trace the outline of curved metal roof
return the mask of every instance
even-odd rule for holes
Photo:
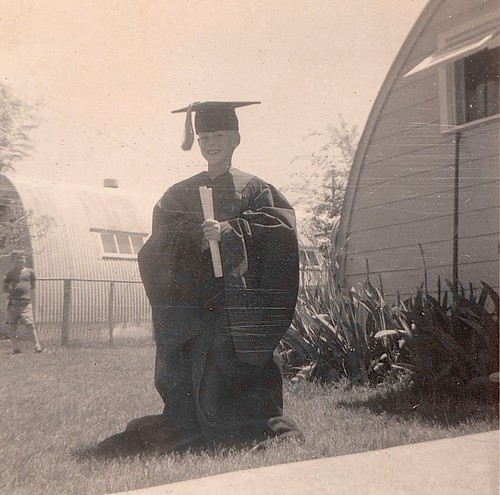
[[[374,102],[358,144],[349,177],[341,214],[338,237],[338,242],[341,246],[345,245],[348,239],[348,233],[357,189],[365,155],[382,108],[390,96],[392,89],[396,82],[401,69],[428,22],[444,0],[431,0],[425,7],[408,35],[391,66],[385,79]],[[341,270],[346,267],[342,266]]]
[[[43,180],[18,177],[12,178],[2,175],[2,187],[10,187],[17,191],[24,209],[31,212],[32,222],[36,228],[36,224],[50,218],[50,229],[42,236],[32,235],[33,261],[38,277],[131,280],[139,280],[138,268],[135,259],[113,259],[103,257],[102,245],[99,233],[94,230],[117,231],[149,235],[151,224],[151,215],[153,207],[158,198],[117,188],[84,186],[65,183],[51,183]]]

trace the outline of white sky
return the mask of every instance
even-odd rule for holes
[[[30,159],[16,167],[19,174],[48,179],[100,184],[105,177],[117,178],[123,187],[150,190],[158,194],[175,181],[204,169],[198,148],[184,153],[180,148],[185,115],[169,113],[194,101],[215,100],[259,100],[263,104],[239,110],[242,143],[235,154],[234,165],[283,187],[293,171],[290,163],[294,157],[309,152],[319,144],[304,139],[308,134],[339,123],[339,113],[349,123],[363,127],[374,100],[390,66],[427,0],[263,0],[251,1],[221,0],[47,0],[43,1],[19,0],[3,2],[0,11],[0,74],[3,81],[21,97],[31,102],[40,100],[42,122],[35,134],[36,150]]]

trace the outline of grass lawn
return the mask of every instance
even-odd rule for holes
[[[117,345],[112,349],[104,347],[77,347],[50,349],[44,354],[25,353],[12,356],[8,342],[0,342],[0,402],[1,494],[98,494],[130,490],[235,470],[357,452],[490,430],[498,428],[498,409],[496,405],[454,404],[434,404],[412,399],[401,384],[374,388],[348,387],[344,385],[324,386],[308,383],[285,387],[286,415],[299,423],[307,437],[304,444],[290,442],[277,445],[267,450],[249,454],[242,451],[221,451],[215,454],[174,454],[167,456],[142,455],[134,458],[102,460],[84,457],[85,451],[106,437],[123,429],[128,421],[136,417],[161,412],[161,403],[153,385],[153,364],[154,348],[152,344]]]

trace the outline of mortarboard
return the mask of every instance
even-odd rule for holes
[[[208,102],[195,102],[184,108],[172,111],[172,113],[181,113],[185,111],[186,115],[184,137],[182,145],[182,150],[190,150],[194,141],[194,135],[191,114],[195,111],[195,128],[196,134],[203,132],[214,132],[222,130],[238,130],[239,128],[235,109],[241,107],[261,103],[256,101],[248,102],[236,102],[210,101]]]

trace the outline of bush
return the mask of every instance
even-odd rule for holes
[[[467,293],[462,285],[457,292],[450,290],[441,291],[440,282],[437,299],[421,289],[404,310],[406,320],[410,326],[410,337],[407,341],[407,351],[409,360],[414,367],[413,381],[421,388],[459,396],[470,395],[476,398],[496,397],[498,390],[498,381],[499,357],[499,334],[498,330],[499,314],[499,296],[492,288],[483,282],[480,290],[470,285]]]
[[[323,280],[313,292],[303,289],[299,296],[294,319],[290,328],[280,345],[284,373],[294,381],[314,379],[325,382],[336,381],[344,377],[354,383],[375,384],[402,374],[409,377],[417,387],[426,392],[433,391],[457,396],[470,395],[476,398],[496,398],[498,390],[499,349],[498,345],[499,295],[484,282],[480,290],[470,285],[467,291],[461,285],[456,293],[449,288],[444,290],[439,280],[437,298],[422,288],[408,300],[402,302],[398,296],[394,304],[387,303],[381,280],[377,289],[368,278],[364,284],[352,289],[342,288],[336,278],[335,263],[330,261],[329,266],[323,273]]]
[[[403,316],[400,308],[388,306],[382,287],[376,288],[368,280],[363,284],[355,288],[347,289],[340,287],[335,275],[335,270],[323,270],[323,280],[314,291],[303,289],[299,296],[294,319],[290,328],[280,345],[284,371],[296,381],[300,379],[318,379],[322,381],[334,381],[346,376],[350,381],[363,384],[379,382],[388,376],[406,369],[404,364],[395,369],[389,365],[399,362],[401,353],[394,348],[392,337],[375,338],[380,330],[401,329]]]

